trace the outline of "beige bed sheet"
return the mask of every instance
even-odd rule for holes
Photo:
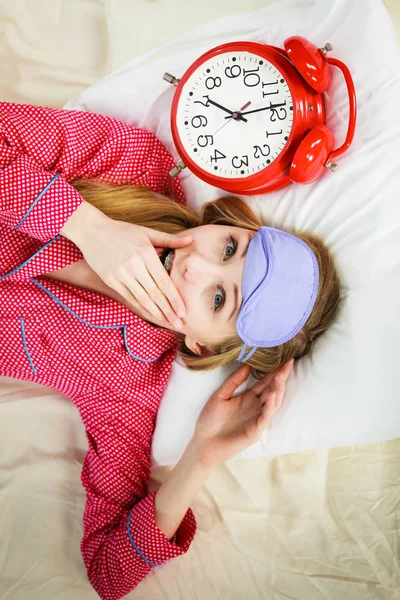
[[[400,599],[400,439],[382,444],[303,453],[275,458],[230,462],[218,468],[202,490],[193,506],[199,524],[199,532],[188,554],[160,568],[139,585],[129,598],[148,600],[396,600]],[[79,480],[86,447],[86,439],[77,408],[64,396],[36,385],[2,378],[0,388],[0,600],[87,600],[98,597],[87,582],[79,547],[85,496]],[[123,49],[109,44],[107,20],[124,0],[0,0],[0,99],[61,107],[67,100],[117,66],[124,58]],[[152,45],[167,40],[194,24],[182,18],[174,31],[166,32],[161,21],[152,25]],[[397,0],[386,2],[398,27],[400,4]],[[152,486],[166,478],[168,468],[154,469]],[[134,0],[142,12],[157,3]],[[147,37],[141,36],[137,53],[146,49]]]

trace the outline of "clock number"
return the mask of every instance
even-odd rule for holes
[[[197,139],[197,144],[201,147],[205,147],[210,143],[210,145],[213,145],[213,136],[211,135],[199,135]],[[204,144],[204,142],[202,143],[200,142],[200,138],[205,138],[206,140]],[[212,141],[209,142],[209,139],[210,140]]]
[[[214,89],[214,87],[220,87],[222,83],[222,81],[220,77],[209,77],[205,80],[205,84],[208,90]]]
[[[238,65],[233,65],[233,66],[225,68],[225,75],[229,78],[235,78],[241,75],[241,67]],[[235,73],[234,71],[235,68]]]
[[[267,144],[263,144],[263,148],[268,150],[264,153],[261,147],[257,145],[253,146],[254,150],[255,150],[254,154],[254,158],[257,159],[261,157],[260,155],[267,157],[270,153],[270,146]]]
[[[232,166],[237,169],[241,168],[244,165],[248,167],[248,156],[246,155],[242,155],[241,163],[236,165],[234,161],[237,160],[235,159],[239,160],[239,157],[238,156],[234,156],[232,159]]]
[[[275,90],[277,91],[269,92],[264,92],[263,90],[263,98],[266,96],[270,95],[274,95],[279,93],[279,90]],[[276,85],[278,84],[278,80],[277,80],[274,82],[262,83],[262,87],[270,85]]]
[[[282,130],[278,131],[280,132],[273,132],[265,131],[267,139],[270,135],[280,135],[282,134]]]
[[[202,97],[207,99],[205,104],[203,104],[205,103],[198,100],[193,102],[195,103],[199,103],[206,107],[209,107],[209,96],[207,95],[203,95]]]
[[[216,161],[216,162],[220,159],[226,158],[226,155],[225,155],[216,149],[214,151],[214,157],[210,156],[211,163],[212,161]],[[218,157],[217,155],[218,153]]]
[[[191,121],[192,127],[197,128],[201,127],[202,125],[203,127],[207,126],[208,122],[207,118],[205,116],[201,115],[196,115],[198,116],[194,116]],[[206,122],[203,122],[203,118],[204,120]]]
[[[249,70],[243,70],[244,76],[244,84],[248,87],[253,87],[257,86],[260,82],[260,77],[257,72],[259,71],[259,67],[255,68],[257,69]]]
[[[270,102],[270,106],[271,112],[269,116],[269,120],[275,122],[278,117],[279,121],[281,121],[285,120],[287,116],[287,112],[286,108],[281,108],[279,107],[286,106],[286,99],[285,102],[281,102],[280,104],[271,104]],[[282,109],[285,114],[281,114]],[[278,112],[279,109],[279,114]]]
[[[279,120],[285,120],[287,116],[287,112],[286,109],[282,108],[277,109],[273,108],[271,110],[270,116],[270,120],[271,122],[275,122],[276,120],[277,117],[278,119]],[[284,114],[280,113],[281,114],[278,114],[278,110],[281,111],[283,111]]]

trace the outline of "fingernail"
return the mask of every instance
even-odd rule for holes
[[[183,321],[178,320],[174,320],[172,324],[176,329],[181,329],[183,325],[182,322]]]
[[[185,315],[185,310],[183,309],[179,309],[177,312],[177,313],[179,316],[179,317],[183,318]]]

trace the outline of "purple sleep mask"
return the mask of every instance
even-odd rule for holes
[[[319,271],[316,258],[310,247],[298,237],[278,229],[264,226],[260,228],[250,242],[246,258],[242,283],[242,303],[236,324],[237,332],[244,344],[237,360],[245,363],[259,347],[271,347],[279,345],[293,338],[301,329],[310,315],[317,296],[319,277]],[[248,346],[252,347],[244,359],[244,355]]]

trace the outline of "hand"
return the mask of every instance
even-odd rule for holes
[[[239,112],[232,111],[221,105],[213,101],[208,97],[208,103],[212,104],[217,107],[230,114],[230,117],[225,117],[228,118],[232,118],[233,114],[237,115],[234,120],[241,120],[247,123],[247,119],[243,118]]]
[[[193,438],[196,442],[203,466],[213,467],[221,462],[230,458],[257,441],[270,422],[272,417],[282,404],[286,381],[293,363],[292,358],[275,373],[268,374],[249,389],[233,397],[234,392],[247,378],[251,369],[245,365],[229,376],[221,386],[210,398],[200,414],[197,421]]]
[[[251,114],[257,112],[273,109],[285,106],[286,104],[286,102],[283,103],[277,104],[272,104],[269,106],[256,109],[242,113],[237,113],[241,115],[239,116]],[[228,119],[232,117],[227,116],[229,117],[225,117],[225,119]]]
[[[248,107],[251,103],[249,100],[245,105],[236,112],[235,113],[234,111],[230,117],[224,117],[227,119],[236,120],[240,120],[241,111]],[[219,128],[212,136],[213,137],[223,128],[231,121],[228,121],[220,127]],[[241,119],[245,121],[247,120],[243,119]]]
[[[183,317],[186,311],[184,303],[171,279],[160,261],[155,247],[166,248],[181,248],[191,243],[192,239],[190,235],[184,234],[172,235],[158,232],[152,229],[108,218],[85,201],[73,214],[61,230],[61,234],[70,239],[80,248],[88,264],[106,284],[135,306],[139,305],[158,321],[160,325],[168,326],[169,324],[178,329],[183,325],[179,317]]]

